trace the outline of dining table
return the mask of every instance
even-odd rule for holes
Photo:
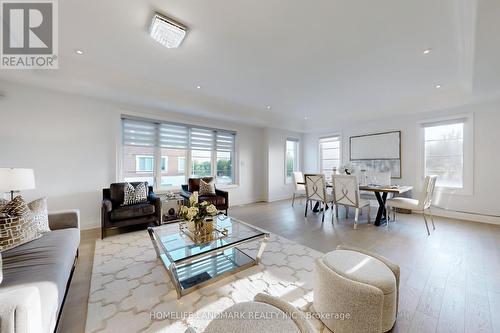
[[[376,226],[381,226],[387,223],[388,216],[386,208],[386,201],[389,194],[398,195],[411,191],[413,188],[412,186],[404,185],[383,185],[370,184],[366,185],[359,185],[359,191],[369,192],[373,193],[379,205],[376,218],[374,224]],[[319,202],[317,202],[313,210],[313,211],[319,212]],[[327,188],[333,188],[332,182],[330,181],[325,184]],[[300,185],[305,185],[305,182],[296,182]],[[328,210],[328,205],[324,208]]]

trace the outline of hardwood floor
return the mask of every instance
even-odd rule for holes
[[[323,252],[332,251],[338,244],[348,244],[368,249],[382,254],[400,265],[401,269],[400,304],[397,323],[392,332],[500,332],[500,226],[441,218],[436,218],[436,230],[428,236],[421,216],[416,214],[408,215],[398,214],[397,222],[386,228],[366,224],[366,215],[361,216],[358,230],[353,230],[353,212],[346,221],[342,208],[339,220],[332,225],[330,209],[326,214],[325,222],[321,223],[321,215],[310,214],[304,219],[304,206],[298,202],[293,209],[289,200],[271,203],[260,203],[230,208],[230,215],[268,230],[281,236]],[[97,230],[83,232],[79,261],[62,316],[59,332],[84,332],[95,239],[100,236]]]

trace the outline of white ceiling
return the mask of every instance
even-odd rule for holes
[[[388,0],[370,1],[348,0],[257,0],[151,0],[147,1],[129,0],[59,0],[60,69],[50,71],[0,71],[0,79],[22,82],[111,100],[140,107],[144,106],[260,125],[302,130],[331,127],[337,123],[395,114],[410,113],[451,106],[500,92],[500,42],[497,36],[499,29],[500,0],[480,0],[478,7],[474,0]],[[153,11],[165,13],[190,27],[187,37],[179,49],[166,49],[151,39],[147,31]],[[421,53],[427,48],[434,49],[428,56]],[[84,49],[84,55],[76,55],[74,49]]]

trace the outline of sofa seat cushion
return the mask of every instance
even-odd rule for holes
[[[53,331],[65,292],[67,283],[71,273],[76,254],[80,241],[80,231],[74,228],[46,232],[42,237],[12,249],[2,252],[3,270],[3,280],[0,286],[0,291],[16,289],[27,287],[36,287],[39,291],[42,311],[41,315],[43,327],[41,331],[46,332]]]
[[[199,202],[206,201],[217,206],[225,205],[225,198],[221,196],[200,196],[199,198]]]
[[[110,214],[110,218],[115,221],[147,216],[155,213],[155,209],[154,205],[147,203],[138,204],[129,206],[125,206],[114,209]]]
[[[340,275],[351,280],[367,284],[378,288],[386,295],[393,293],[396,289],[396,279],[393,272],[381,261],[372,257],[358,252],[346,250],[335,250],[325,255],[323,259],[326,265],[335,272]]]
[[[300,333],[299,329],[293,320],[289,317],[281,310],[269,304],[258,302],[243,302],[234,305],[223,311],[221,316],[211,321],[203,333],[266,333],[270,332],[277,333]]]

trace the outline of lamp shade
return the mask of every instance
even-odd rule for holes
[[[35,184],[34,173],[33,169],[15,168],[0,168],[0,192],[17,191],[24,190],[35,189]]]

